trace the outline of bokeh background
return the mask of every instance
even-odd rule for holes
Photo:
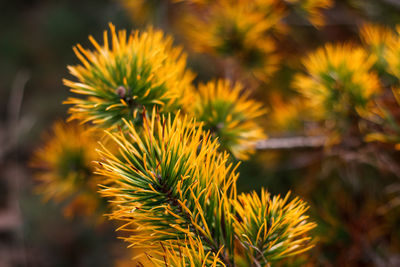
[[[113,226],[107,222],[94,222],[86,217],[64,218],[62,210],[63,203],[44,202],[34,189],[35,183],[29,163],[31,152],[42,143],[42,133],[48,129],[55,120],[67,118],[67,106],[61,104],[70,94],[68,88],[62,84],[62,78],[70,78],[66,66],[79,63],[71,48],[78,43],[91,48],[88,38],[89,33],[99,40],[110,21],[120,28],[143,28],[150,24],[162,29],[174,37],[176,43],[185,46],[189,54],[188,65],[198,75],[195,82],[206,81],[213,77],[223,77],[227,74],[214,60],[212,56],[193,52],[180,30],[178,18],[186,14],[182,3],[175,3],[165,0],[144,0],[144,9],[138,12],[133,9],[138,7],[127,1],[90,0],[86,1],[66,0],[54,1],[16,0],[0,2],[0,266],[106,266],[129,265],[130,254],[126,248],[126,244],[116,238]],[[290,266],[400,266],[400,198],[396,194],[400,189],[398,163],[400,159],[398,152],[392,152],[386,159],[374,159],[374,151],[364,150],[362,154],[349,151],[326,151],[322,146],[301,148],[265,149],[259,151],[248,161],[243,162],[239,169],[241,175],[237,185],[240,191],[258,190],[264,186],[274,194],[284,194],[290,190],[304,199],[310,204],[309,216],[319,224],[313,233],[318,244],[309,253],[283,264]],[[273,111],[278,102],[286,104],[294,93],[290,83],[295,73],[301,70],[299,59],[307,53],[328,42],[359,41],[358,26],[365,21],[376,22],[392,27],[400,22],[400,2],[393,0],[337,0],[331,8],[322,11],[326,20],[324,26],[316,27],[294,12],[289,14],[284,20],[288,28],[278,41],[285,58],[269,81],[259,83],[255,86],[249,82],[254,97],[262,101],[270,111],[263,119],[266,133],[271,137],[296,136],[300,127],[303,134],[307,125],[296,126],[296,121],[289,123],[294,129],[278,130],[273,126],[274,116]],[[378,164],[385,160],[389,162],[384,168]]]

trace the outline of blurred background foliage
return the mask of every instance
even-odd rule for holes
[[[263,102],[269,112],[262,118],[263,126],[269,138],[301,136],[317,136],[326,132],[330,125],[318,125],[310,119],[302,99],[292,85],[294,75],[304,71],[301,60],[307,54],[328,42],[347,42],[360,43],[359,26],[366,22],[378,23],[393,28],[400,23],[400,3],[394,0],[336,0],[331,7],[320,11],[325,23],[307,17],[308,13],[293,1],[284,1],[288,5],[280,27],[270,32],[280,59],[278,65],[266,80],[231,66],[236,66],[233,60],[197,49],[197,39],[187,39],[188,22],[195,13],[200,20],[204,19],[201,8],[185,3],[190,1],[142,0],[115,0],[61,1],[15,0],[0,3],[0,188],[0,266],[131,266],[129,250],[125,249],[126,244],[116,239],[113,227],[106,222],[94,222],[83,217],[67,218],[63,217],[63,203],[43,202],[33,189],[35,184],[28,163],[31,152],[41,144],[41,132],[48,129],[55,120],[66,117],[67,106],[61,104],[70,94],[60,80],[70,76],[65,66],[79,63],[71,49],[77,42],[86,47],[90,46],[87,36],[91,33],[98,41],[110,21],[120,28],[141,29],[149,25],[162,29],[174,37],[176,44],[183,45],[189,54],[188,65],[197,75],[195,82],[207,82],[212,76],[242,81],[255,99]],[[328,148],[321,146],[261,149],[238,168],[241,174],[238,184],[239,191],[259,190],[264,186],[273,194],[285,194],[290,190],[310,204],[309,216],[319,224],[313,234],[318,242],[311,252],[284,263],[285,266],[400,266],[400,163],[400,153],[387,144],[357,145],[345,144]],[[381,99],[395,113],[399,108],[389,90]]]

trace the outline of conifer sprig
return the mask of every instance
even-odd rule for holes
[[[185,34],[191,48],[202,53],[208,53],[221,58],[230,59],[234,59],[235,64],[230,63],[231,68],[238,68],[252,74],[256,79],[268,80],[277,69],[279,65],[279,57],[276,52],[276,45],[270,34],[265,34],[276,28],[278,22],[284,15],[284,13],[277,3],[269,3],[265,5],[264,1],[242,1],[218,0],[200,4],[200,15],[186,16],[184,23],[180,26]]]
[[[151,29],[144,32],[135,31],[128,35],[125,29],[117,33],[114,26],[110,23],[111,35],[110,45],[107,31],[104,32],[104,46],[99,45],[93,37],[88,37],[95,48],[94,52],[84,48],[79,44],[73,49],[82,64],[68,67],[71,74],[76,77],[79,81],[64,80],[64,84],[71,88],[71,92],[81,96],[80,98],[72,97],[63,103],[73,105],[70,109],[71,119],[77,119],[82,122],[92,122],[106,128],[121,125],[123,118],[135,121],[140,121],[141,116],[137,116],[146,108],[150,109],[156,105],[161,112],[173,111],[180,106],[180,98],[189,87],[194,76],[186,68],[186,57],[181,48],[172,46],[172,38],[164,36],[163,32]]]
[[[233,225],[232,216],[228,215],[232,211],[230,199],[235,198],[236,192],[235,184],[237,177],[233,165],[226,163],[230,155],[217,152],[218,144],[216,139],[212,141],[209,134],[203,132],[201,128],[196,126],[194,121],[186,117],[173,119],[162,116],[157,116],[154,110],[149,120],[144,116],[143,130],[136,130],[132,122],[124,121],[129,133],[109,133],[110,137],[119,145],[119,152],[117,156],[107,151],[105,147],[100,151],[100,155],[104,158],[98,171],[101,175],[106,176],[111,185],[105,187],[102,191],[103,196],[114,198],[116,209],[111,218],[129,221],[123,228],[128,229],[134,221],[137,226],[128,240],[133,246],[157,248],[160,241],[183,240],[189,237],[200,237],[205,248],[223,258],[229,253],[233,253]]]
[[[46,199],[65,204],[63,209],[65,216],[70,217],[79,214],[92,215],[102,208],[103,201],[97,193],[97,185],[99,181],[99,177],[93,174],[94,168],[92,161],[98,159],[98,155],[95,150],[97,146],[97,142],[102,136],[102,132],[74,123],[66,123],[59,121],[52,126],[52,131],[44,135],[45,142],[43,146],[34,151],[31,160],[31,166],[35,168],[35,177],[38,183],[36,190]]]
[[[198,90],[194,94],[193,102],[187,102],[187,112],[202,122],[205,130],[210,131],[213,136],[218,138],[221,148],[232,153],[235,157],[243,160],[248,159],[251,154],[255,152],[255,146],[258,141],[266,138],[263,130],[258,124],[256,120],[267,112],[258,101],[250,99],[249,92],[244,90],[242,84],[238,82],[234,84],[228,80],[221,79],[198,85]]]
[[[343,132],[347,127],[351,118],[368,117],[374,99],[378,96],[381,91],[381,84],[375,72],[371,70],[376,61],[376,57],[367,53],[367,51],[361,47],[349,44],[327,44],[305,58],[303,62],[308,74],[296,74],[293,85],[296,89],[307,98],[313,109],[315,117],[322,120],[330,120],[336,127],[339,132]]]
[[[254,191],[250,194],[242,194],[234,201],[234,205],[237,215],[234,219],[235,231],[239,242],[247,252],[244,254],[248,262],[258,263],[258,266],[263,266],[269,263],[277,260],[304,252],[312,247],[309,243],[310,237],[304,235],[316,226],[314,223],[307,222],[308,216],[304,215],[308,208],[304,202],[297,198],[289,202],[289,192],[283,199],[278,196],[271,197],[267,191],[262,189],[260,198]]]

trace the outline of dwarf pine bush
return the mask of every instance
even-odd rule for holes
[[[186,67],[185,55],[181,48],[172,46],[172,39],[161,32],[151,29],[141,32],[116,31],[112,24],[110,44],[108,33],[104,31],[104,44],[100,45],[90,36],[94,51],[86,49],[79,45],[74,50],[82,65],[68,67],[76,81],[63,80],[76,97],[71,97],[64,103],[70,105],[70,120],[76,119],[88,129],[78,136],[66,137],[69,129],[58,130],[54,138],[56,146],[48,147],[46,153],[38,152],[34,163],[54,166],[46,172],[37,174],[41,179],[54,180],[47,189],[49,197],[58,193],[64,180],[75,186],[75,179],[84,184],[99,183],[101,196],[109,200],[109,218],[124,223],[119,229],[131,233],[124,237],[131,247],[146,250],[139,262],[146,265],[167,266],[254,266],[265,265],[303,252],[311,248],[309,231],[315,227],[305,214],[308,206],[302,200],[270,195],[266,190],[262,190],[260,198],[256,193],[237,195],[236,182],[239,176],[234,158],[245,159],[254,152],[256,141],[266,137],[255,120],[266,112],[261,104],[251,99],[240,83],[233,84],[228,80],[215,80],[205,84],[200,84],[198,89],[192,85],[193,75]],[[76,161],[76,179],[66,175],[58,179],[63,163],[69,164]],[[86,134],[90,132],[104,132],[102,138],[93,136],[86,142]],[[79,190],[72,186],[63,194],[72,195]],[[97,156],[92,156],[96,149],[90,144],[100,141]],[[68,143],[79,143],[75,150],[70,152]],[[88,161],[98,162],[95,172]],[[66,158],[67,152],[78,159]],[[90,193],[97,193],[95,187]]]
[[[119,243],[107,242],[102,244],[118,261],[129,256],[128,266],[225,266],[229,267],[327,265],[364,265],[376,261],[389,263],[396,259],[399,188],[400,112],[400,26],[389,23],[392,3],[368,3],[363,12],[364,1],[300,0],[117,0],[138,30],[119,30],[111,23],[100,39],[89,36],[89,44],[75,46],[76,64],[67,67],[69,74],[62,82],[70,94],[64,102],[69,111],[67,122],[59,121],[44,136],[42,145],[32,155],[31,164],[35,169],[36,191],[47,201],[54,201],[68,219],[78,220],[85,218],[101,227],[114,230],[128,248],[121,250]],[[290,189],[297,193],[275,195],[270,192],[284,192]],[[385,19],[379,19],[379,10],[385,10]],[[308,199],[309,205],[295,194]]]

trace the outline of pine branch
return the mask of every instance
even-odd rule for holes
[[[211,141],[210,134],[206,134],[193,122],[186,118],[181,119],[179,115],[173,119],[156,116],[154,109],[150,121],[144,114],[143,121],[143,128],[137,131],[134,127],[132,122],[125,122],[128,132],[108,133],[119,147],[119,152],[117,157],[104,146],[100,153],[103,158],[98,173],[107,177],[107,184],[102,191],[103,195],[113,199],[115,211],[110,218],[129,221],[122,229],[127,229],[133,221],[138,225],[132,236],[127,239],[134,246],[146,246],[155,248],[161,242],[174,240],[176,250],[180,240],[184,240],[189,237],[199,237],[204,243],[205,249],[218,256],[226,266],[232,266],[229,254],[233,254],[233,226],[230,199],[236,195],[235,185],[237,176],[231,164],[227,165],[229,155],[218,153],[218,146],[217,141]]]

